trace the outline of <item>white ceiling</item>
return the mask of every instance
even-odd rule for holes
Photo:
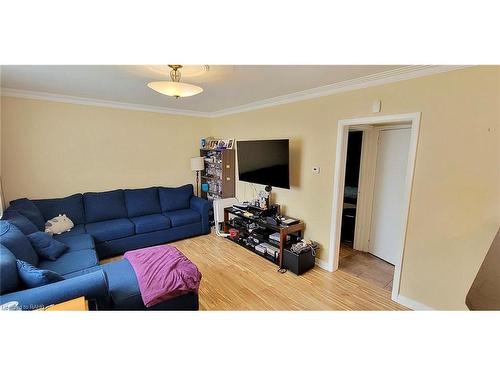
[[[422,65],[210,65],[193,65],[183,67],[181,82],[191,83],[203,87],[204,91],[199,95],[177,99],[163,95],[147,87],[148,82],[160,80],[170,80],[169,73],[170,69],[165,65],[3,65],[1,69],[0,79],[1,95],[12,96],[147,111],[208,117],[214,117],[333,94],[340,92],[394,82],[464,68],[468,66]]]
[[[168,66],[129,66],[125,65],[65,66],[49,65],[17,66],[11,65],[1,67],[1,88],[31,91],[132,104],[211,113],[268,99],[312,89],[398,69],[403,66],[387,65],[370,66],[366,65],[339,66],[311,65],[307,66],[287,65],[283,66],[211,65],[206,73],[201,66],[188,66],[183,69],[181,81],[201,86],[205,90],[200,94],[192,97],[176,99],[157,93],[146,86],[149,81],[170,80]]]

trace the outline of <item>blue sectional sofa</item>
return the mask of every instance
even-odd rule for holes
[[[98,302],[100,309],[137,310],[146,309],[142,301],[135,273],[127,260],[120,260],[101,265],[98,260],[122,254],[129,250],[151,246],[198,235],[207,234],[210,230],[208,218],[209,202],[194,196],[192,184],[176,188],[156,187],[141,189],[129,189],[95,193],[75,194],[66,198],[31,200],[25,198],[12,201],[2,218],[0,260],[0,304],[17,300],[24,309],[32,309],[42,305],[57,303],[83,295]],[[59,235],[53,235],[55,239],[67,245],[68,249],[56,260],[40,259],[25,237],[36,231],[44,231],[44,222],[60,214],[65,214],[76,224],[72,230]],[[35,288],[25,289],[17,276],[16,259],[23,260],[38,268],[53,271],[63,276],[65,280]],[[156,305],[151,309],[168,310],[198,310],[198,295],[191,293]]]

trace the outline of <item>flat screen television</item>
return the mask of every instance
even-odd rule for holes
[[[237,141],[237,155],[239,175],[239,180],[247,182],[288,189],[290,188],[289,177],[289,139],[280,139],[278,140],[265,140]]]

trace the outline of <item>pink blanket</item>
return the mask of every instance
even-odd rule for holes
[[[160,302],[191,292],[198,292],[200,281],[202,276],[197,267],[174,246],[164,245],[152,247],[131,251],[125,253],[124,258],[128,260],[136,273],[142,298],[146,307],[150,307]]]

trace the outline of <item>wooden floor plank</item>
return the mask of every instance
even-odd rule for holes
[[[341,270],[331,273],[317,267],[298,277],[290,272],[283,274],[277,273],[277,266],[226,239],[217,237],[214,233],[171,243],[196,264],[203,275],[200,287],[200,310],[406,310],[406,308],[392,301],[390,292]]]
[[[392,292],[392,283],[394,276],[394,266],[383,260],[369,253],[355,250],[347,244],[342,243],[340,249],[340,256],[339,269],[345,272],[353,275],[370,283]]]

